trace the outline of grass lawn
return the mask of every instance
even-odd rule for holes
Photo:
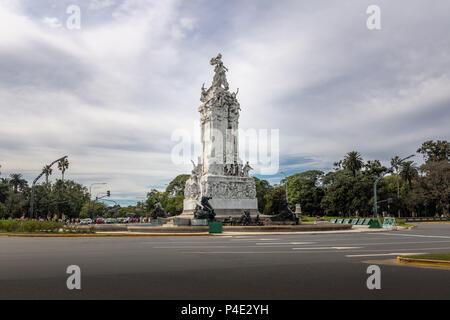
[[[435,254],[428,254],[409,256],[404,256],[408,258],[420,259],[437,260],[450,261],[450,253],[439,253]]]

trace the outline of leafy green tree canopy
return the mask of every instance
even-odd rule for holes
[[[421,147],[416,152],[423,154],[425,162],[429,162],[450,161],[450,143],[445,140],[438,140],[435,142],[430,140],[423,143]]]

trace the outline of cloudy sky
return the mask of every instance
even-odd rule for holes
[[[173,164],[170,153],[176,144],[171,138],[175,130],[197,131],[200,88],[203,83],[210,85],[213,72],[208,60],[221,51],[232,90],[240,87],[239,98],[242,109],[240,125],[245,129],[280,129],[280,170],[289,173],[315,168],[327,170],[348,151],[357,150],[367,159],[378,159],[386,163],[395,155],[410,155],[425,139],[450,139],[450,1],[383,1],[379,0],[329,1],[294,0],[290,1],[240,0],[236,1],[170,0],[0,0],[0,159],[2,177],[18,171],[31,181],[44,165],[63,155],[69,155],[70,165],[67,177],[88,185],[94,182],[106,182],[116,198],[143,198],[150,188],[162,188],[177,174],[190,172],[191,165]],[[381,30],[370,30],[366,27],[367,7],[373,3],[381,8]],[[67,29],[67,7],[76,4],[81,8],[81,30]],[[280,174],[266,177],[275,183]]]

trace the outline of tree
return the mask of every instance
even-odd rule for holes
[[[26,215],[28,213],[29,203],[29,192],[25,189],[21,191],[23,192],[15,192],[13,191],[9,194],[5,204],[7,211],[7,215],[13,218],[19,218]]]
[[[379,177],[382,173],[387,171],[387,168],[381,164],[380,160],[368,160],[364,165],[364,169],[363,173]]]
[[[174,216],[182,214],[183,208],[184,195],[178,195],[173,197],[168,197],[165,203],[164,209],[170,216]]]
[[[401,176],[403,180],[408,182],[411,187],[412,184],[412,179],[416,178],[418,175],[418,171],[416,167],[415,166],[413,161],[406,161],[401,163],[401,167],[400,176]]]
[[[320,204],[324,195],[324,189],[321,185],[321,180],[325,174],[321,171],[317,170],[313,170],[300,173],[298,173],[291,176],[287,177],[288,189],[288,198],[292,210],[295,210],[295,205],[300,203],[303,213],[314,216],[321,215],[323,214]]]
[[[183,196],[184,198],[184,191],[186,182],[190,177],[190,175],[184,174],[178,176],[170,182],[166,189],[166,193],[167,191],[170,196]]]
[[[152,213],[155,208],[156,201],[160,202],[163,208],[166,210],[165,208],[167,201],[168,197],[166,192],[162,192],[158,190],[154,189],[152,189],[147,195],[146,203],[148,212]]]
[[[10,189],[10,185],[8,181],[0,181],[0,203],[5,203],[6,200],[8,196]]]
[[[42,173],[43,172],[44,172],[46,180],[47,185],[49,181],[49,176],[52,175],[53,171],[53,169],[48,165],[44,166]]]
[[[355,178],[357,172],[361,170],[364,164],[361,154],[355,151],[352,151],[347,154],[342,162],[342,167],[345,169],[350,171]]]
[[[65,172],[69,167],[69,162],[67,158],[61,159],[63,160],[58,161],[58,170],[60,170],[62,174],[62,181],[64,181],[64,176]]]
[[[420,170],[425,174],[420,179],[428,197],[438,202],[445,216],[449,217],[450,189],[450,163],[446,160],[442,161],[436,162],[429,162],[421,166]]]
[[[106,213],[107,211],[107,207],[106,205],[102,203],[97,201],[93,201],[89,200],[84,203],[80,211],[80,213],[79,217],[83,219],[90,218],[91,218],[91,212],[93,218],[99,217],[103,217]]]
[[[45,183],[36,185],[35,190],[35,216],[43,218],[56,216],[60,217],[64,216],[70,218],[78,218],[81,210],[85,202],[89,200],[89,195],[86,187],[71,180],[61,181],[63,180],[57,180],[55,184]]]
[[[4,219],[5,218],[7,213],[6,206],[2,203],[0,201],[0,219]]]
[[[372,160],[362,165],[358,164],[357,167],[365,167],[365,171],[353,171],[348,168],[327,173],[322,179],[324,191],[324,195],[320,204],[326,215],[331,216],[352,216],[357,213],[362,216],[366,216],[372,214],[373,200],[373,183],[386,168],[377,160]],[[380,180],[379,187],[379,191],[380,199],[386,197],[385,193],[380,192],[384,186],[384,182]],[[354,154],[347,159],[356,158],[360,158]]]
[[[22,174],[19,174],[15,173],[10,175],[10,180],[9,182],[13,187],[14,192],[17,193],[19,189],[20,190],[24,189],[28,184],[26,180],[24,179],[23,178]]]
[[[270,183],[266,180],[257,178],[258,177],[252,177],[255,181],[256,191],[256,195],[258,203],[258,211],[263,214],[267,201],[265,197],[270,191],[271,187]]]
[[[321,201],[321,207],[327,216],[335,216],[348,215],[352,214],[348,205],[351,203],[351,198],[350,191],[352,190],[355,179],[349,170],[339,170],[335,172],[328,172],[323,178],[323,183],[325,194]]]
[[[278,214],[285,208],[287,204],[286,199],[286,194],[285,187],[284,185],[280,185],[278,186],[272,187],[269,192],[265,195],[266,205],[264,209],[264,214],[270,215],[274,215]]]
[[[430,140],[423,143],[421,147],[416,152],[423,154],[424,160],[427,162],[431,162],[450,161],[450,143],[445,140],[438,140],[435,142]]]

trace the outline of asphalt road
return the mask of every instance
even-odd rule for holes
[[[412,231],[303,235],[276,235],[254,236],[95,238],[14,238],[0,237],[0,299],[225,299],[436,299],[450,299],[450,270],[441,268],[428,268],[393,264],[397,253],[450,252],[450,224],[440,225],[424,224]],[[81,269],[81,290],[69,291],[66,286],[66,268],[70,265],[78,265]],[[381,290],[367,290],[367,267],[372,264],[380,265],[381,271]]]

